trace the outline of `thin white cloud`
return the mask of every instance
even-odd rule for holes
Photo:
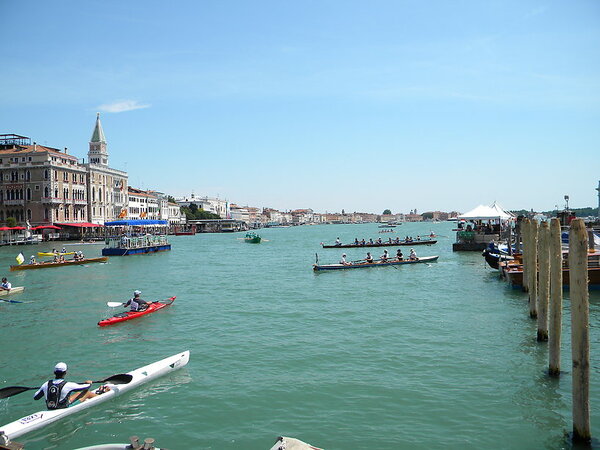
[[[150,104],[142,104],[135,100],[124,100],[101,105],[97,107],[97,110],[101,112],[112,113],[117,113],[147,108],[151,106]]]

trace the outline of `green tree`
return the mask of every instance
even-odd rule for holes
[[[174,197],[169,195],[168,198],[168,202],[173,203],[177,203]]]
[[[392,213],[390,209],[385,209],[382,214],[385,215],[391,215]]]
[[[14,227],[17,225],[17,221],[16,218],[12,217],[7,217],[6,222],[8,227]]]

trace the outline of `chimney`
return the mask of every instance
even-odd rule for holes
[[[34,144],[34,151],[37,151],[37,146],[36,142],[32,143]]]
[[[68,154],[68,150],[66,146],[64,149],[65,154]]]

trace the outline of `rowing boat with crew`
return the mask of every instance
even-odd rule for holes
[[[56,267],[74,265],[82,265],[92,263],[97,263],[106,262],[109,258],[104,256],[105,257],[87,258],[76,260],[68,260],[61,262],[59,261],[55,262],[53,261],[30,264],[12,265],[11,264],[10,269],[12,271],[48,268],[52,267]]]
[[[383,241],[363,242],[344,244],[341,243],[337,244],[327,244],[321,243],[322,248],[360,248],[375,247],[398,246],[430,245],[436,244],[438,240],[430,239],[425,239],[423,240],[393,240]]]
[[[385,261],[381,260],[368,263],[369,262],[362,262],[343,264],[333,264],[325,265],[313,264],[313,270],[316,271],[338,270],[374,267],[392,266],[409,264],[426,263],[436,261],[440,257],[436,255],[434,256],[428,256],[415,259],[403,259],[399,260],[395,258],[386,260]]]

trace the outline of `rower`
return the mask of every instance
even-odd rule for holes
[[[346,255],[344,252],[344,255],[343,253],[340,261],[340,264],[345,265],[350,265],[349,261],[348,263],[346,259]]]
[[[36,264],[36,260],[34,255],[31,255],[29,264]]]
[[[134,297],[124,304],[124,307],[131,306],[130,311],[134,312],[143,311],[148,308],[149,303],[144,300],[140,299],[141,291],[135,289],[134,293]]]
[[[102,386],[95,392],[89,391],[93,381],[89,380],[84,384],[80,384],[72,382],[68,382],[64,379],[67,372],[67,366],[64,362],[60,362],[55,365],[54,371],[55,379],[45,382],[34,395],[34,400],[38,400],[45,396],[47,408],[50,410],[66,408],[79,402],[83,402],[88,399],[110,390],[109,386]]]
[[[409,259],[412,260],[417,260],[418,258],[415,251],[411,247],[410,252]]]
[[[387,249],[385,249],[383,254],[380,258],[382,262],[386,262],[388,260],[389,256]]]
[[[12,288],[12,286],[10,282],[9,283],[6,277],[4,277],[3,279],[2,277],[2,282],[0,285],[0,290],[6,291],[10,291]]]
[[[373,259],[370,252],[367,252],[367,254],[365,260],[368,263],[373,263]]]
[[[340,238],[338,237],[337,236],[335,243],[336,246],[340,246],[341,244]]]
[[[359,242],[357,238],[355,238],[354,244],[357,245],[359,244]]]
[[[401,249],[398,249],[397,252],[397,256],[396,254],[398,261],[402,261],[403,259],[403,254]]]

